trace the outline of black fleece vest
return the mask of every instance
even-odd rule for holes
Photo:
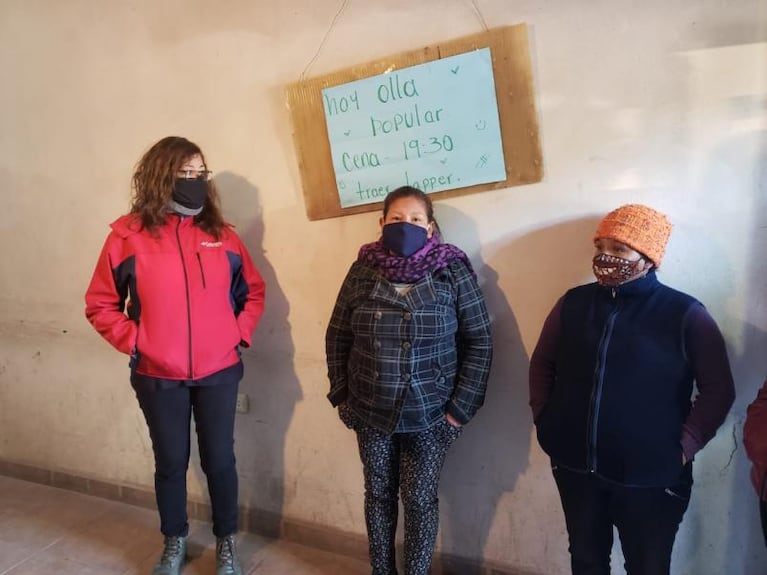
[[[690,409],[693,377],[684,346],[685,317],[696,299],[661,284],[653,273],[612,290],[594,283],[572,289],[565,296],[561,310],[561,336],[558,348],[555,386],[538,423],[539,441],[555,463],[576,470],[594,472],[607,479],[632,486],[668,486],[678,482],[682,469],[682,454],[680,442],[683,423]]]

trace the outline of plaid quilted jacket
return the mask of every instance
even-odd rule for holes
[[[328,398],[335,407],[344,402],[363,423],[387,433],[421,431],[444,419],[446,412],[462,423],[467,423],[483,404],[492,356],[490,324],[483,297],[475,278],[463,261],[454,261],[447,267],[426,275],[403,296],[398,294],[393,285],[374,270],[357,262],[352,265],[342,285],[326,334],[326,349],[330,387]]]

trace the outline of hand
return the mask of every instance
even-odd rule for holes
[[[454,427],[459,428],[463,426],[453,417],[448,413],[446,415],[446,419],[449,424]]]

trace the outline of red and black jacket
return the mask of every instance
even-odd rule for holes
[[[194,218],[168,214],[165,224],[151,233],[144,229],[135,215],[123,216],[111,224],[112,230],[105,242],[86,295],[86,317],[100,334],[119,351],[134,356],[136,373],[159,378],[180,380],[201,379],[239,362],[238,345],[249,346],[252,334],[263,312],[265,285],[240,239],[231,228],[226,228],[218,240],[194,225]]]
[[[743,430],[745,450],[752,464],[751,477],[752,482],[761,500],[767,502],[767,381],[765,381],[753,402],[748,406]]]

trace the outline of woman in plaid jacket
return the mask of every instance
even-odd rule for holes
[[[365,513],[373,575],[396,575],[394,542],[397,520],[398,494],[401,490],[405,519],[405,574],[410,575],[428,574],[438,527],[438,479],[448,448],[483,403],[492,354],[490,323],[481,292],[467,255],[453,245],[441,243],[429,196],[413,187],[402,187],[390,193],[385,200],[381,220],[382,236],[379,241],[362,246],[341,287],[325,337],[330,387],[329,399],[346,425],[357,433],[365,481]]]

